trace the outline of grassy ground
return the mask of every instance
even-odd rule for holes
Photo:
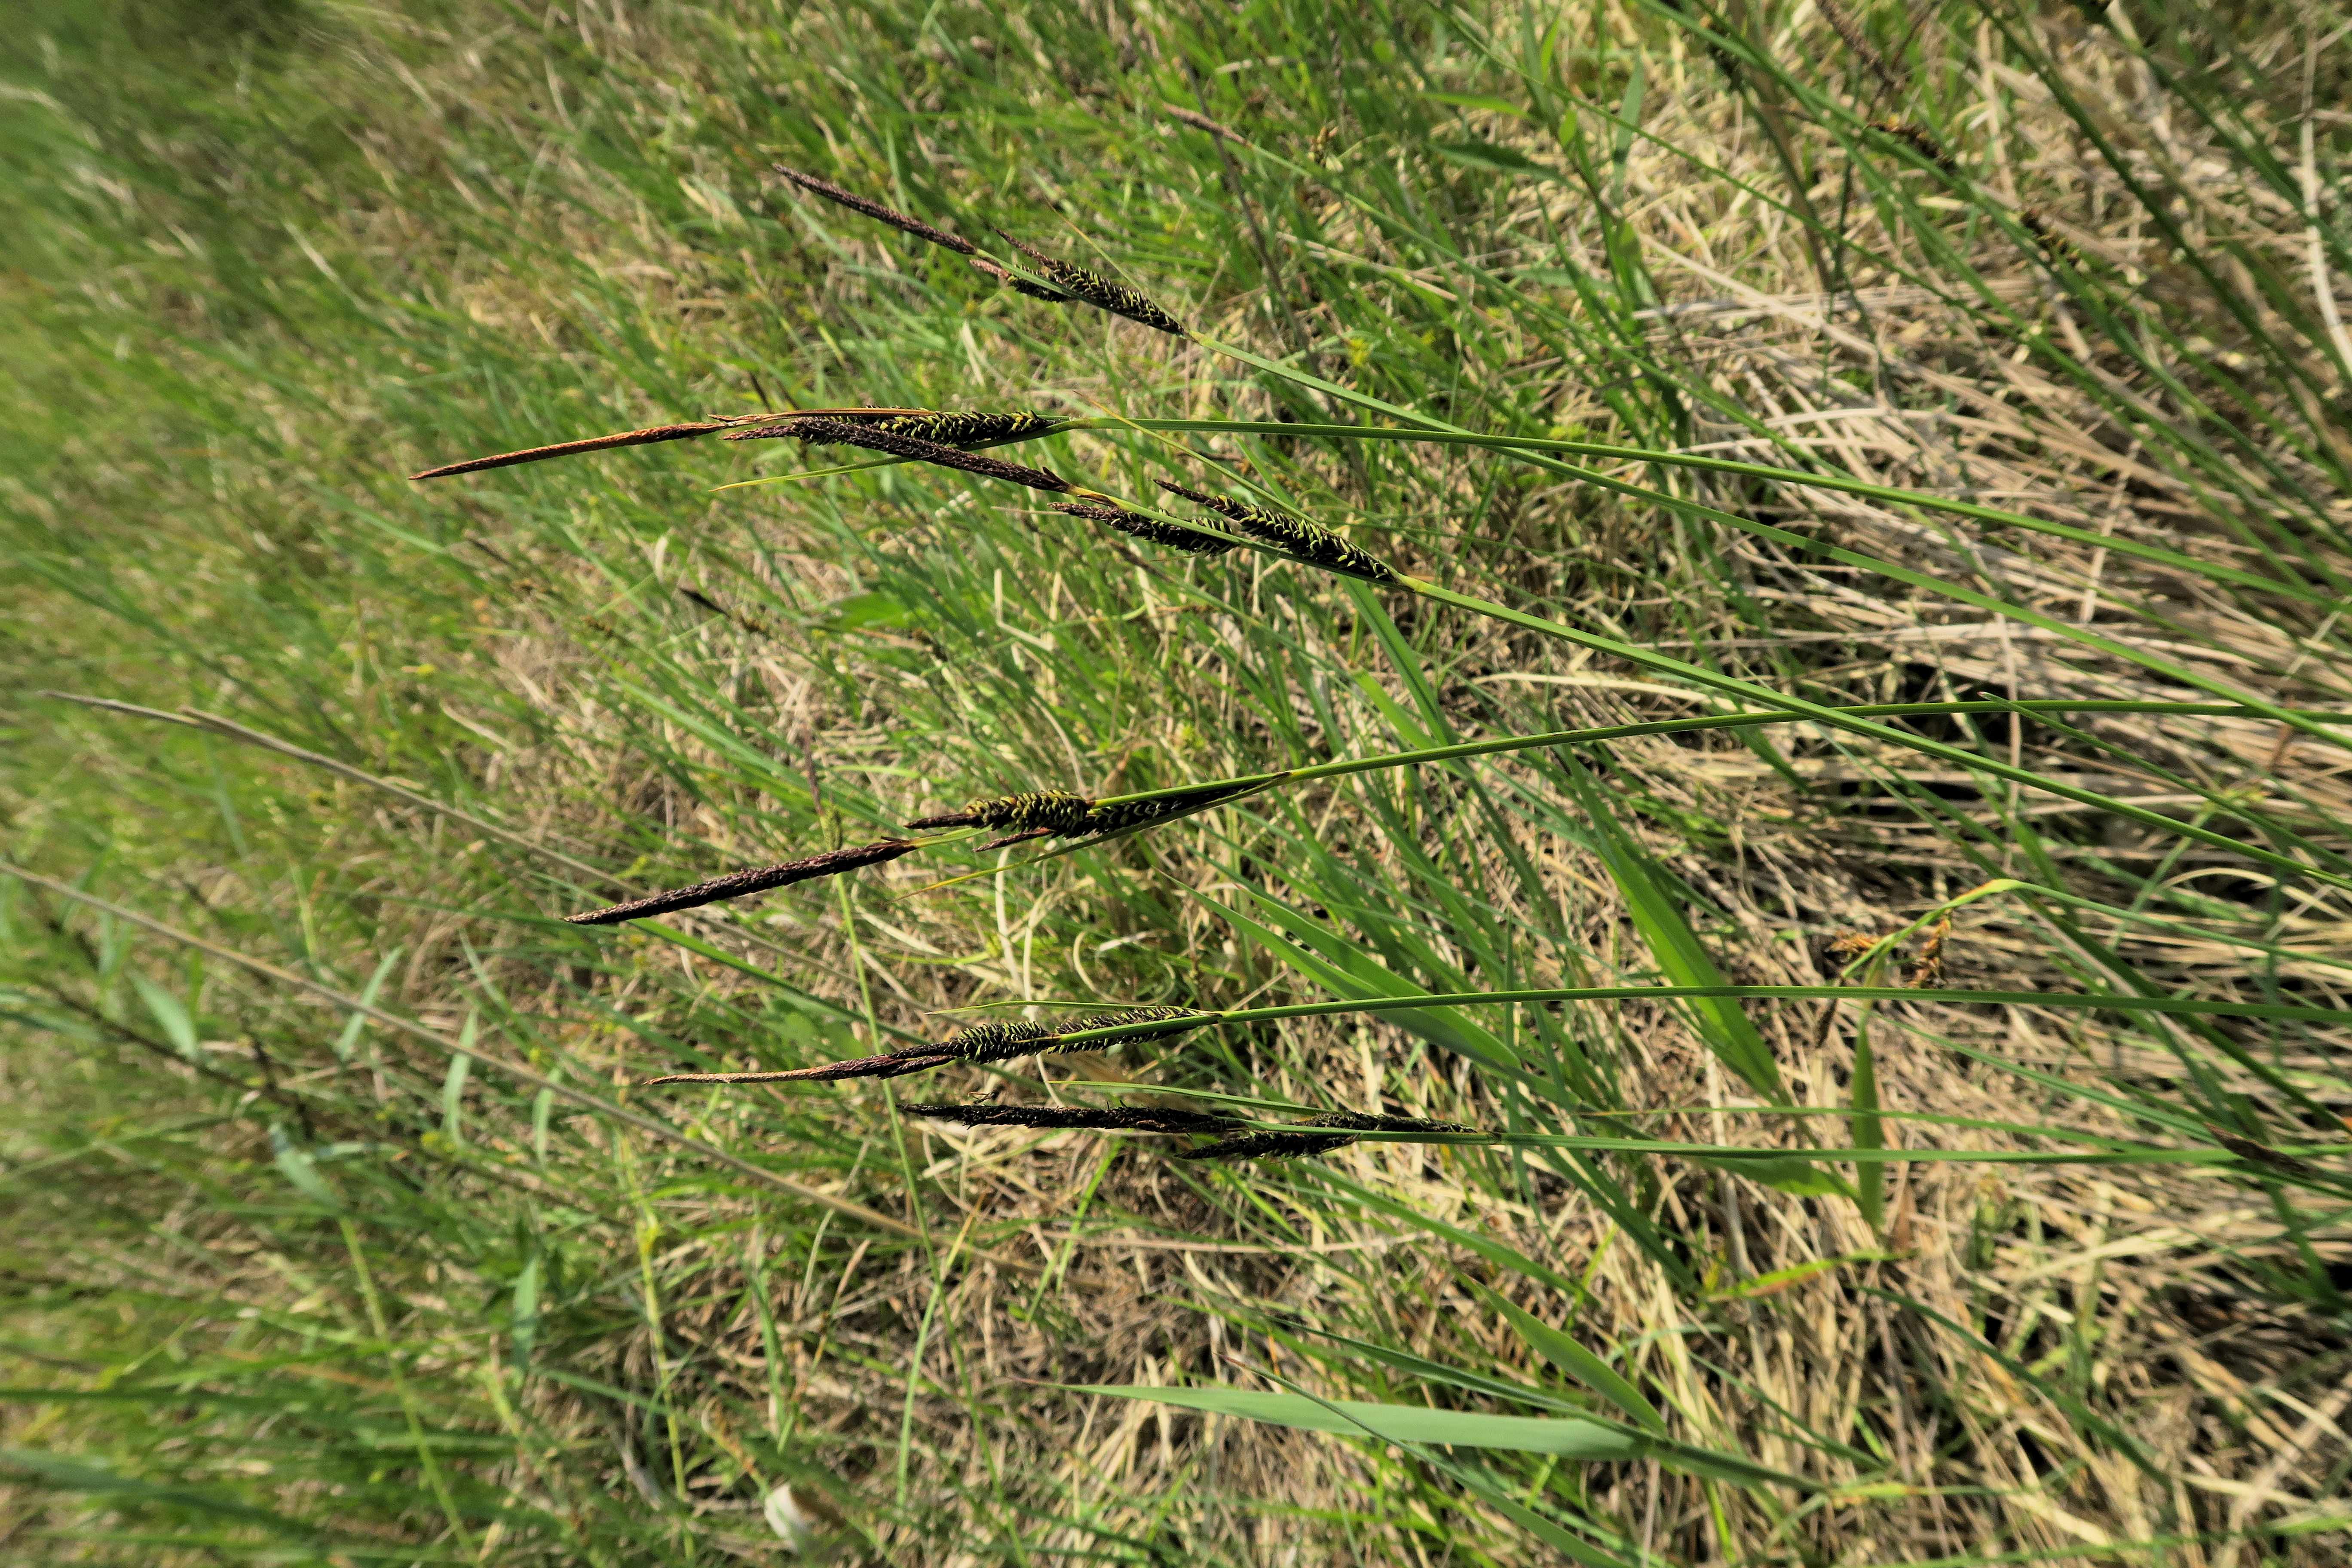
[[[2347,79],[2335,9],[1704,5],[573,5],[39,0],[0,65],[0,162],[12,222],[0,332],[0,1540],[13,1562],[674,1563],[785,1559],[761,1500],[788,1484],[844,1559],[894,1562],[2331,1564],[2345,1553],[2352,1348],[2345,1111],[2352,843],[2340,713],[2352,522],[2340,190]],[[791,442],[668,444],[414,486],[410,470],[505,447],[789,404],[1007,408],[1113,418],[1007,453],[1132,497],[1159,477],[1282,498],[1424,580],[1566,626],[1585,641],[1244,553],[1199,561],[1089,529],[1003,485],[908,466],[786,483],[827,456]],[[558,918],[628,893],[881,836],[939,804],[1041,786],[1112,794],[1488,736],[1698,718],[1746,707],[1726,679],[1820,705],[1980,702],[1990,712],[1646,734],[1311,782],[1002,876],[969,846],[625,929]],[[655,1072],[799,1066],[943,1034],[954,1006],[1106,1001],[1219,1007],[1530,987],[1708,985],[1798,992],[1307,1016],[884,1083],[641,1090]],[[1485,1143],[1363,1142],[1290,1163],[1181,1163],[1163,1138],[944,1128],[901,1113],[911,1100],[1107,1102],[1435,1116],[1508,1135]],[[998,289],[953,258],[767,178],[778,159],[983,237],[990,224],[1140,286],[1198,330],[1191,341]],[[1139,430],[1122,419],[1397,426],[1365,397],[1480,433],[1639,448],[1633,458],[1255,430]],[[1089,1390],[1136,1384],[1300,1394],[1337,1436]],[[1333,1418],[1336,1399],[1463,1413],[1467,1426]],[[2020,713],[2023,700],[2237,705],[2229,711]],[[1939,990],[2106,994],[2110,1007],[1954,1002]],[[1679,453],[1862,482],[1855,489],[1667,460]],[[1530,1453],[1501,1415],[1583,1424]]]

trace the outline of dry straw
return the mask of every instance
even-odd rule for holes
[[[607,925],[687,910],[892,860],[919,847],[917,840],[890,838],[728,875],[566,918],[570,924]]]

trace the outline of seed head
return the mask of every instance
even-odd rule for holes
[[[1478,1130],[1457,1123],[1354,1112],[1333,1112],[1317,1116],[1300,1124],[1300,1129],[1244,1134],[1180,1153],[1175,1157],[1185,1160],[1291,1158],[1324,1152],[1356,1142],[1358,1133],[1371,1131],[1441,1133],[1475,1131]],[[1334,1129],[1330,1131],[1308,1131],[1304,1129]]]
[[[2036,242],[2047,259],[2053,262],[2081,266],[2082,257],[2079,248],[2055,227],[2044,212],[2035,207],[2023,207],[2015,214],[2016,221]]]
[[[1048,470],[1022,466],[883,428],[871,427],[835,417],[811,417],[796,420],[785,433],[814,444],[845,444],[980,475],[1052,492],[1066,492],[1069,483]]]
[[[1097,1014],[1058,1026],[1032,1022],[990,1023],[961,1030],[934,1046],[908,1048],[938,1053],[954,1059],[984,1064],[1048,1051],[1096,1051],[1132,1039],[1176,1034],[1213,1021],[1213,1016],[1181,1007],[1159,1006]],[[1063,1036],[1115,1029],[1124,1032],[1065,1047],[1057,1043]]]
[[[1232,542],[1181,524],[1167,521],[1108,504],[1089,502],[1052,502],[1052,510],[1096,521],[1128,535],[1196,555],[1213,556],[1237,548]]]
[[[457,462],[412,474],[412,480],[424,480],[487,470],[593,451],[689,438],[727,427],[735,421],[720,420],[672,424],[529,448]]]
[[[1211,785],[1174,794],[1096,805],[1089,813],[1080,831],[1090,837],[1102,837],[1131,831],[1202,811],[1254,787],[1246,784]]]
[[[1836,0],[1817,0],[1818,9],[1854,55],[1878,79],[1888,92],[1900,92],[1902,86],[1900,78],[1852,17]]]
[[[685,888],[657,893],[589,912],[566,917],[567,922],[582,925],[609,925],[702,906],[891,860],[920,847],[916,840],[890,838],[719,877]]]
[[[805,190],[894,227],[969,257],[977,255],[976,247],[969,242],[887,206],[856,195],[823,178],[797,171],[780,163],[771,165],[779,174]]]
[[[1187,1161],[1219,1159],[1272,1159],[1293,1158],[1326,1152],[1356,1142],[1354,1135],[1348,1133],[1259,1132],[1244,1134],[1175,1153],[1175,1158]]]
[[[1889,117],[1873,122],[1873,128],[1891,137],[1903,141],[1922,157],[1948,174],[1957,173],[1957,163],[1947,149],[1927,128],[1916,122]]]
[[[1060,422],[1026,411],[998,413],[972,411],[876,415],[835,411],[821,416],[857,425],[866,429],[888,432],[964,449],[1022,440],[1051,433]],[[722,439],[742,440],[798,436],[805,416],[731,433]]]
[[[917,819],[907,826],[916,829],[963,826],[1005,827],[1056,833],[1068,832],[1083,824],[1092,805],[1088,798],[1064,791],[1040,790],[999,797],[973,799],[959,811]]]
[[[1087,269],[1050,256],[1000,230],[995,231],[1034,265],[1046,279],[1075,299],[1178,337],[1189,335],[1181,323],[1142,293]]]
[[[1207,494],[1165,479],[1156,480],[1161,489],[1206,507],[1231,521],[1241,531],[1274,545],[1298,561],[1321,569],[1378,584],[1392,584],[1399,579],[1393,568],[1318,524],[1277,509]]]
[[[1101,1030],[1119,1030],[1100,1038],[1060,1046],[1057,1049],[1067,1052],[1101,1050],[1136,1039],[1167,1037],[1214,1022],[1214,1016],[1179,1006],[1163,1005],[1090,1015],[1061,1026],[1055,1032],[1058,1037]]]
[[[1215,1016],[1179,1007],[1160,1006],[1096,1015],[1060,1026],[1024,1021],[993,1022],[963,1029],[940,1041],[911,1045],[892,1052],[772,1073],[722,1075],[679,1075],[656,1079],[652,1083],[824,1081],[901,1076],[960,1061],[981,1064],[1059,1050],[1093,1051],[1129,1040],[1173,1035],[1214,1021]],[[1101,1029],[1126,1031],[1064,1047],[1055,1044],[1061,1036]]]
[[[1070,295],[1020,276],[991,258],[975,256],[968,263],[975,269],[1025,296],[1053,303],[1070,303],[1072,299]]]
[[[969,1126],[1012,1126],[1047,1129],[1113,1130],[1175,1133],[1215,1133],[1237,1125],[1235,1118],[1213,1113],[1144,1107],[1097,1108],[982,1104],[917,1104],[902,1108],[910,1115]]]
[[[1944,986],[1947,949],[1953,921],[1947,916],[1928,929],[1918,951],[1910,979],[1911,986],[1919,989],[1938,989]]]
[[[2284,1153],[2208,1121],[2207,1129],[2219,1145],[2243,1161],[2285,1173],[2307,1177],[2318,1175],[2320,1172],[2312,1163]]]
[[[882,423],[880,429],[960,448],[1019,441],[1051,433],[1059,422],[1030,412],[986,413],[968,412],[902,416]]]
[[[902,1052],[828,1063],[803,1068],[766,1072],[673,1074],[645,1080],[641,1088],[677,1084],[756,1084],[789,1081],[825,1081],[868,1078],[890,1078],[944,1065],[953,1058]]]

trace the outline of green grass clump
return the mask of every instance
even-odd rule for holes
[[[0,279],[0,1543],[35,1561],[636,1563],[769,1557],[805,1532],[866,1562],[2333,1564],[2344,1556],[2352,847],[2348,740],[2343,39],[2284,9],[1651,5],[598,7],[41,1],[0,71],[0,165],[16,240]]]

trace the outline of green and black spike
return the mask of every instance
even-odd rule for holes
[[[1400,579],[1393,568],[1324,527],[1279,509],[1209,494],[1164,479],[1158,479],[1160,488],[1213,510],[1234,523],[1239,530],[1273,545],[1304,563],[1377,584],[1393,584]]]
[[[1043,252],[998,228],[997,234],[1026,258],[1049,282],[1082,302],[1180,337],[1189,335],[1182,324],[1151,300],[1136,289]]]
[[[1233,542],[1181,523],[1167,521],[1102,501],[1054,502],[1050,510],[1100,523],[1120,532],[1147,542],[1200,556],[1214,556],[1238,548]]]

